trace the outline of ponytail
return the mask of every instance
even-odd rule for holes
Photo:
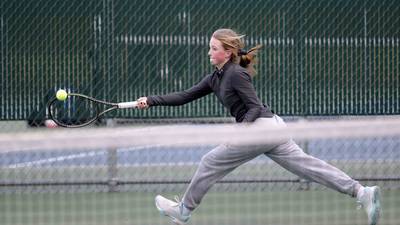
[[[262,45],[258,45],[254,47],[247,51],[243,50],[244,49],[239,49],[237,54],[239,59],[239,60],[238,64],[243,67],[247,69],[248,71],[252,76],[256,74],[256,69],[255,71],[254,65],[256,62],[256,58],[258,50],[262,47]]]

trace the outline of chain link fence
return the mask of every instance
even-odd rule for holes
[[[259,56],[258,74],[254,81],[260,98],[281,115],[341,115],[400,114],[399,95],[400,91],[399,64],[400,8],[396,1],[231,1],[220,3],[212,1],[124,1],[120,0],[90,1],[23,1],[2,1],[1,7],[1,120],[30,120],[40,123],[46,116],[45,107],[49,99],[57,89],[63,88],[110,101],[128,101],[144,95],[165,93],[182,90],[190,87],[212,70],[207,55],[209,37],[216,28],[230,27],[245,35],[245,40],[248,47],[261,43],[264,47]],[[224,117],[229,114],[216,102],[215,97],[210,96],[180,108],[157,108],[144,112],[124,111],[106,116],[114,118],[177,118]]]
[[[400,4],[394,0],[343,0],[277,1],[273,0],[221,1],[195,1],[187,0],[165,1],[108,0],[98,1],[3,0],[0,4],[1,87],[0,104],[0,128],[6,132],[18,128],[16,121],[28,122],[30,126],[43,126],[47,118],[46,106],[59,88],[112,102],[130,101],[142,96],[167,93],[187,89],[213,70],[207,54],[210,35],[218,28],[229,27],[245,35],[246,48],[262,44],[254,83],[259,97],[275,111],[286,118],[309,118],[370,115],[392,115],[396,117],[400,112]],[[202,156],[213,147],[208,145],[185,148],[166,146],[102,149],[86,149],[82,142],[82,149],[45,151],[6,151],[0,153],[0,212],[0,220],[7,224],[165,224],[164,220],[156,217],[153,202],[154,193],[180,193],[184,191]],[[365,215],[353,211],[353,203],[319,185],[300,178],[286,171],[266,157],[259,157],[235,171],[216,185],[194,219],[192,224],[327,224],[365,224]],[[305,151],[338,167],[366,185],[379,185],[386,191],[384,224],[398,224],[399,180],[399,138],[390,136],[377,138],[373,133],[369,138],[313,139],[299,143]],[[177,122],[184,120],[207,122],[225,121],[230,115],[211,95],[180,107],[155,107],[148,110],[123,110],[106,114],[104,118],[123,123],[131,119],[155,123],[165,118]]]
[[[36,145],[34,150],[1,151],[0,156],[0,204],[2,225],[33,224],[105,224],[132,224],[151,225],[168,223],[167,218],[160,217],[154,205],[154,198],[158,193],[171,198],[175,195],[183,195],[202,157],[215,146],[209,144],[190,146],[168,145],[164,146],[157,143],[157,136],[154,142],[141,146],[90,149],[91,138],[83,140],[65,137],[66,142],[82,143],[75,149],[55,148],[51,150],[40,150]],[[204,198],[202,203],[192,216],[191,224],[239,225],[244,224],[265,224],[328,225],[351,224],[359,225],[366,224],[366,216],[362,210],[357,211],[355,199],[298,176],[286,170],[264,155],[260,156],[242,165],[215,184]],[[364,132],[363,137],[349,138],[345,136],[334,138],[327,136],[321,139],[311,138],[298,142],[304,151],[337,167],[364,185],[379,185],[382,189],[382,224],[395,225],[399,222],[398,208],[400,184],[399,169],[400,152],[397,148],[400,144],[399,136],[384,136],[376,137],[377,133],[371,133],[367,137]],[[48,149],[55,140],[47,138],[48,133],[42,133],[42,145]],[[32,139],[32,145],[40,143],[37,131]],[[107,138],[107,133],[119,131],[110,129],[99,136]],[[348,132],[353,134],[358,130],[348,126]],[[4,141],[4,136],[0,135],[0,140]]]

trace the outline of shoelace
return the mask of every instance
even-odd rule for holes
[[[180,199],[179,196],[175,195],[177,196],[174,196],[174,200],[176,201],[176,205],[173,206],[178,206],[179,208],[180,214],[184,216],[188,216],[187,215],[183,215],[183,206],[184,208],[183,203]]]
[[[177,195],[176,196],[175,194],[174,199],[178,204],[181,202],[179,196]]]
[[[174,196],[174,200],[175,200],[174,204],[171,206],[175,207],[179,207],[179,210],[182,215],[182,204],[183,204],[180,199],[179,196],[175,195],[177,196]]]
[[[363,205],[361,200],[357,200],[357,205],[358,203],[357,209],[360,210],[363,208]]]
[[[357,201],[357,205],[358,203],[357,209],[359,210],[365,207],[363,201],[363,197],[364,199],[365,191],[361,197],[360,195],[360,197]]]

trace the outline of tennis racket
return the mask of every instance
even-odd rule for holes
[[[132,108],[136,108],[138,104],[137,101],[116,103],[108,102],[96,99],[92,97],[81,94],[75,93],[67,93],[67,99],[61,101],[55,97],[51,100],[48,106],[48,113],[50,118],[58,125],[62,127],[71,128],[77,128],[86,126],[94,123],[99,120],[102,115],[111,111],[118,109]]]

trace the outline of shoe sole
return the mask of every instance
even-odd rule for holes
[[[381,188],[378,187],[374,188],[372,203],[373,201],[373,205],[370,212],[371,216],[371,221],[370,225],[377,225],[379,220],[381,211],[380,200],[380,189]]]
[[[166,214],[164,210],[158,205],[157,201],[155,201],[156,208],[157,208],[161,215],[168,217],[173,221],[171,222],[173,222],[178,225],[185,225],[187,224],[177,219],[176,218]]]

